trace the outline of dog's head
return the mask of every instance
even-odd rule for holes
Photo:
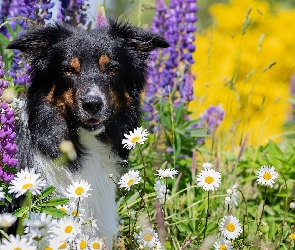
[[[64,119],[69,121],[73,127],[82,127],[87,130],[101,132],[109,123],[113,119],[120,119],[120,116],[130,116],[132,124],[132,113],[138,113],[140,102],[140,96],[146,81],[145,77],[148,57],[150,51],[159,47],[167,47],[168,43],[162,37],[124,23],[111,21],[108,27],[87,31],[71,27],[62,23],[55,23],[44,27],[40,27],[16,39],[9,44],[8,48],[21,50],[31,62],[31,84],[28,99],[29,105],[34,106],[41,102],[45,102],[56,109]]]

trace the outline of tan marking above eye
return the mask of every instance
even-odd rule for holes
[[[106,67],[110,62],[110,58],[106,55],[104,54],[102,55],[101,55],[98,61],[100,71],[104,71]]]
[[[80,71],[80,65],[81,67],[79,59],[76,57],[75,57],[71,59],[69,65],[71,67],[77,72],[79,73]]]

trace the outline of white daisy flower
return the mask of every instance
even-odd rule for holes
[[[33,245],[33,244],[32,240],[25,237],[20,237],[19,235],[13,236],[15,235],[10,235],[8,240],[5,238],[3,238],[2,243],[0,246],[0,249],[11,250],[16,250],[14,249],[21,250],[37,250],[37,247]]]
[[[5,197],[5,192],[3,192],[3,188],[1,186],[0,188],[0,199],[4,199]]]
[[[233,249],[231,245],[231,242],[223,238],[218,239],[216,242],[215,242],[213,246],[215,250],[231,250]]]
[[[197,183],[198,186],[203,188],[204,190],[209,191],[209,190],[213,191],[219,188],[219,186],[221,182],[221,174],[213,169],[204,169],[198,174],[196,179]]]
[[[290,205],[290,209],[295,209],[295,202],[291,202]]]
[[[238,184],[236,183],[232,186],[233,187],[227,190],[227,194],[228,194],[230,195],[226,197],[225,199],[228,199],[227,197],[229,197],[230,200],[228,202],[228,203],[227,202],[226,200],[225,202],[226,204],[234,204],[236,206],[238,206],[237,198],[238,194],[237,187],[238,189]]]
[[[203,168],[206,169],[211,169],[213,166],[213,164],[209,162],[204,162],[202,165]]]
[[[59,209],[64,212],[73,217],[79,217],[79,219],[83,219],[81,218],[85,216],[85,209],[81,208],[81,206],[80,204],[78,208],[78,204],[75,202],[69,202],[68,204],[64,205],[59,205],[55,207],[58,209]]]
[[[124,135],[126,138],[122,140],[123,148],[126,148],[130,150],[130,149],[134,149],[136,145],[136,143],[143,144],[144,144],[144,141],[147,140],[148,132],[145,128],[144,131],[142,127],[137,127],[139,128],[134,129],[134,132],[130,131],[130,134],[124,134]]]
[[[76,239],[75,241],[76,247],[77,250],[83,250],[88,249],[87,245],[88,246],[89,237],[87,235],[81,234],[83,235],[79,235]]]
[[[32,238],[36,240],[46,237],[46,236],[50,238],[56,236],[54,230],[55,232],[55,228],[57,225],[57,220],[53,219],[51,215],[47,215],[46,213],[32,213],[34,212],[30,213],[30,217],[25,223],[25,224],[28,228],[28,235]]]
[[[131,186],[139,183],[141,179],[141,177],[139,175],[139,171],[137,170],[130,170],[129,172],[123,175],[120,179],[118,183],[120,186],[120,188],[124,188],[129,191]]]
[[[79,181],[81,182],[75,181],[67,187],[68,196],[71,198],[87,198],[87,197],[92,194],[87,193],[93,189],[90,188],[91,184],[84,180]]]
[[[75,221],[72,217],[65,217],[58,221],[58,226],[55,230],[56,235],[60,236],[62,239],[71,240],[75,238],[77,234],[81,233],[81,225]]]
[[[2,227],[6,227],[4,228],[8,227],[12,226],[12,225],[17,219],[18,218],[10,213],[2,213],[4,214],[0,214],[0,226]]]
[[[231,197],[230,196],[226,196],[224,200],[225,204],[228,205],[231,203]]]
[[[158,235],[155,231],[155,230],[149,227],[148,227],[141,230],[138,235],[137,241],[139,245],[141,245],[145,248],[154,249],[154,247],[158,244],[159,240]]]
[[[89,240],[89,245],[88,245],[91,250],[100,250],[105,249],[105,243],[103,239],[101,238],[96,237]]]
[[[37,249],[52,250],[62,250],[60,249],[66,250],[70,250],[70,243],[68,242],[63,238],[58,236],[58,237],[48,239],[47,237],[43,239],[39,242],[39,248]]]
[[[46,186],[46,182],[43,178],[39,178],[40,174],[35,174],[34,168],[30,169],[26,168],[18,172],[16,176],[10,183],[11,184],[8,189],[9,189],[9,193],[15,193],[16,198],[24,194],[28,191],[30,191],[33,195],[40,194],[43,187]]]
[[[178,170],[176,170],[172,168],[170,169],[163,169],[155,170],[159,173],[154,175],[158,175],[161,178],[170,178],[174,179],[174,175],[177,174],[178,174]]]
[[[231,215],[229,216],[225,216],[222,220],[220,224],[220,230],[223,236],[228,239],[231,240],[233,240],[239,237],[239,236],[242,232],[242,228],[240,223],[238,219],[235,217]]]
[[[156,193],[157,197],[155,197],[159,200],[159,204],[164,204],[165,198],[165,193],[166,195],[166,199],[167,201],[170,197],[168,193],[169,191],[170,190],[166,189],[166,185],[165,182],[164,182],[160,180],[156,180],[154,185],[154,189]]]
[[[261,166],[257,173],[257,182],[262,185],[267,186],[273,187],[273,185],[278,177],[278,173],[275,171],[275,167],[273,166],[271,167],[268,165],[264,166]]]

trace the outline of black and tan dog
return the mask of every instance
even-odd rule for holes
[[[90,215],[90,210],[94,209],[94,216],[97,220],[100,236],[106,237],[109,245],[117,231],[117,217],[115,197],[116,188],[108,174],[113,174],[115,178],[119,178],[122,168],[121,163],[127,160],[129,151],[123,148],[122,141],[124,135],[138,126],[140,115],[140,99],[146,83],[147,63],[149,52],[156,48],[169,46],[166,40],[159,36],[127,24],[111,20],[108,27],[87,31],[71,27],[60,22],[37,28],[11,42],[7,48],[21,50],[29,61],[31,66],[30,77],[31,81],[30,86],[22,101],[22,107],[19,120],[16,125],[19,168],[33,167],[42,174],[49,184],[55,185],[60,195],[65,195],[66,187],[74,180],[87,180],[92,186],[91,196],[84,205],[86,209],[86,215]],[[74,161],[68,162],[66,166],[59,166],[53,162],[60,155],[59,144],[66,139],[73,143],[77,156]]]

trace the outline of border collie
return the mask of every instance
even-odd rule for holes
[[[108,27],[87,31],[69,26],[63,23],[56,23],[43,27],[37,27],[30,32],[17,38],[9,44],[8,48],[22,51],[30,63],[30,86],[23,97],[19,120],[16,125],[19,169],[27,167],[32,167],[42,174],[49,184],[56,186],[59,196],[65,196],[67,186],[74,180],[87,180],[91,185],[91,195],[83,205],[86,210],[86,216],[90,217],[91,208],[99,228],[99,236],[107,238],[109,247],[118,231],[118,218],[115,199],[116,193],[116,186],[108,176],[112,173],[116,182],[125,168],[129,150],[122,147],[122,140],[124,135],[138,126],[141,113],[141,95],[145,86],[149,52],[154,49],[168,47],[167,41],[160,36],[121,22],[111,21]],[[77,154],[76,159],[63,165],[57,165],[55,159],[61,155],[59,148],[60,143],[66,140],[71,141]]]

